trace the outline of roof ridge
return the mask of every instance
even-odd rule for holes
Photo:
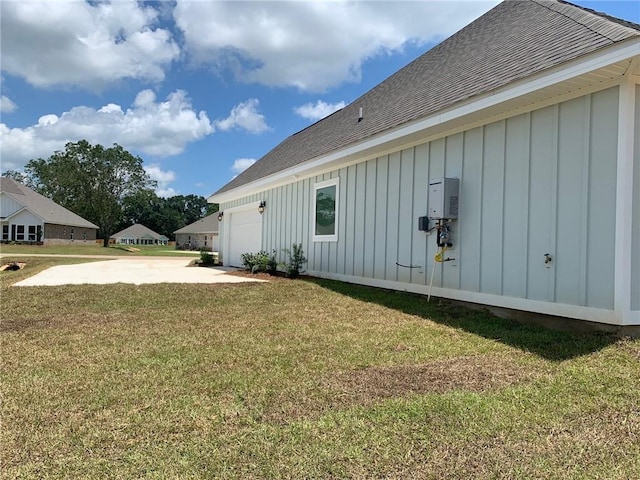
[[[622,19],[585,7],[577,5],[565,0],[530,0],[532,1],[540,6],[552,11],[582,26],[595,34],[614,42],[617,40],[611,37],[587,24],[581,21],[573,16],[559,10],[551,8],[551,5],[564,5],[578,9],[585,13],[592,15],[600,19],[614,23],[623,28],[627,28],[636,31],[639,35],[640,25],[633,22]]]

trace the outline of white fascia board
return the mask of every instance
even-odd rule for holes
[[[484,305],[555,316],[602,323],[612,325],[640,325],[640,312],[636,315],[629,318],[627,322],[623,322],[619,312],[612,310],[590,307],[564,304],[475,292],[437,287],[433,287],[431,292],[432,296]],[[425,295],[429,295],[429,287],[425,285],[405,283],[401,282],[353,276],[317,271],[307,271],[307,275],[374,287]]]
[[[230,201],[259,191],[289,183],[308,176],[316,170],[375,149],[389,143],[465,116],[536,91],[624,60],[640,56],[640,38],[634,38],[545,71],[483,95],[460,105],[380,134],[323,156],[302,163],[218,195],[213,194],[207,200],[212,203],[220,203]]]

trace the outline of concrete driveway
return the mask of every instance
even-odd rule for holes
[[[194,266],[188,266],[192,259],[187,258],[151,257],[143,257],[133,258],[129,257],[90,262],[81,264],[55,266],[22,281],[15,283],[14,286],[48,286],[78,284],[106,284],[121,283],[134,284],[179,283],[204,284],[225,283],[260,282],[265,281],[226,274],[234,269],[220,267],[206,268]]]

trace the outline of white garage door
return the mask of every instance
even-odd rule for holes
[[[261,250],[262,217],[254,207],[250,210],[234,212],[230,212],[229,231],[229,249],[226,263],[231,266],[238,267],[242,267],[241,254],[246,253],[255,253]]]

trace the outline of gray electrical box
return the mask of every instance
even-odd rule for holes
[[[459,180],[456,178],[440,178],[429,181],[428,204],[428,217],[432,219],[458,219]]]

